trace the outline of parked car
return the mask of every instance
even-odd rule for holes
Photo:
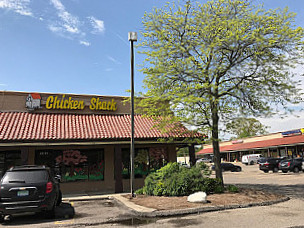
[[[289,171],[294,171],[292,172],[297,173],[302,170],[303,170],[302,167],[303,158],[295,158],[291,159],[288,159],[284,160],[279,163],[279,169],[282,170],[283,173],[287,173]]]
[[[268,158],[263,158],[259,159],[259,168],[260,170],[266,172],[264,173],[268,173],[270,170],[274,172],[274,173],[279,171],[279,163],[286,158],[283,157],[277,158],[270,157]]]
[[[197,160],[196,163],[204,162],[205,163],[211,163],[212,161],[212,159],[210,158],[201,158]]]
[[[242,168],[240,166],[232,164],[233,163],[222,163],[220,164],[221,166],[222,171],[227,171],[238,172],[242,171]],[[213,170],[215,170],[215,166],[213,164],[212,169]]]
[[[178,164],[184,167],[189,168],[190,168],[190,165],[185,162],[179,162]]]
[[[250,154],[246,155],[243,155],[242,158],[242,163],[246,165],[250,165],[257,164],[259,160],[262,156],[261,154]]]
[[[49,168],[44,166],[17,166],[9,169],[4,175],[0,182],[1,189],[0,190],[0,211],[1,219],[8,215],[8,216],[25,212],[45,212],[46,217],[50,217],[54,215],[55,208],[61,204],[62,196],[59,184],[59,177],[54,177],[51,173]]]

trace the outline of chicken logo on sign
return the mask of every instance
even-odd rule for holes
[[[26,108],[29,110],[33,110],[41,108],[41,98],[40,94],[36,93],[32,93],[28,95],[26,99]]]

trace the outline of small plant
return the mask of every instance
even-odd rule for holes
[[[239,192],[239,188],[237,186],[233,185],[228,185],[226,188],[227,191],[230,192],[235,193]]]
[[[144,193],[143,188],[139,188],[141,189],[137,189],[135,192],[136,195],[143,195]]]

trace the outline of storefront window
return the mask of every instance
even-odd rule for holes
[[[48,165],[52,170],[56,174],[60,174],[62,182],[78,181],[87,180],[104,180],[104,153],[103,149],[95,149],[93,150],[68,150],[58,151],[52,150],[36,151],[36,164],[44,165]]]
[[[6,170],[13,166],[16,166],[21,165],[21,151],[0,151],[0,177],[2,177]]]
[[[153,172],[158,169],[162,167],[168,163],[168,157],[167,153],[164,148],[136,148],[135,150],[134,161],[134,174],[135,178],[143,178],[146,176],[151,172]],[[125,180],[130,178],[130,150],[127,148],[123,149],[122,150],[122,176]]]

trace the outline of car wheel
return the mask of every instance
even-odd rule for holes
[[[299,168],[298,167],[294,167],[293,173],[294,172],[295,173],[299,173]]]
[[[277,167],[276,166],[273,170],[274,174],[275,173],[279,171]]]
[[[268,170],[264,170],[264,173],[268,173],[270,171]]]
[[[289,171],[285,170],[282,170],[283,173],[287,173]]]
[[[226,170],[222,168],[221,171],[224,172]]]
[[[241,168],[238,167],[236,170],[237,172],[241,172]]]
[[[250,165],[254,165],[254,162],[252,161],[251,160]]]
[[[49,219],[53,219],[55,217],[55,213],[56,207],[57,202],[54,202],[54,204],[51,210],[48,210],[44,211],[44,218]]]

